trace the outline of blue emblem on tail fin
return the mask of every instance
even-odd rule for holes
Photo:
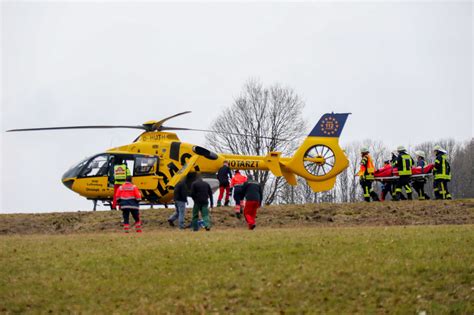
[[[345,123],[350,113],[333,113],[329,114],[324,114],[316,125],[310,133],[309,136],[318,137],[339,137],[341,133]]]

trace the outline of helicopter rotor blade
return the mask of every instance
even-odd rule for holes
[[[220,134],[227,134],[240,136],[249,137],[259,138],[272,140],[273,139],[281,141],[291,141],[287,139],[282,139],[270,137],[262,136],[258,136],[247,134],[238,133],[222,131],[218,131],[201,129],[186,128],[178,127],[172,127],[162,126],[160,130],[162,131],[171,130],[193,131],[207,132]]]
[[[55,127],[33,128],[17,129],[13,129],[5,131],[8,132],[14,132],[33,131],[54,130],[58,130],[79,129],[115,129],[119,128],[138,129],[145,130],[145,127],[141,126],[135,126],[113,125],[91,125],[89,126],[75,126]]]
[[[191,111],[187,111],[179,113],[178,113],[174,115],[167,117],[153,124],[152,130],[161,130],[163,123],[169,120],[178,116],[191,113]]]

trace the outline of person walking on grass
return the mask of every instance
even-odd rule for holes
[[[179,226],[180,230],[185,228],[185,221],[184,223],[186,208],[188,193],[186,185],[186,179],[182,179],[174,188],[174,193],[175,213],[168,218],[168,222],[170,226],[174,227],[175,226],[174,222],[178,219]]]
[[[240,219],[242,212],[243,209],[241,201],[242,201],[243,197],[241,192],[242,186],[247,180],[246,176],[241,174],[239,170],[236,170],[234,176],[232,177],[230,186],[233,190],[233,195],[235,203],[234,209],[235,215],[236,217]]]
[[[123,227],[125,233],[129,233],[130,228],[129,219],[131,213],[135,223],[136,232],[141,233],[142,231],[141,227],[141,223],[139,211],[139,201],[141,200],[141,196],[140,192],[137,187],[132,182],[132,177],[127,175],[125,183],[120,186],[117,190],[117,201],[119,205],[123,215],[124,224]]]
[[[224,161],[222,167],[218,170],[217,174],[217,178],[219,182],[219,194],[217,202],[217,207],[219,207],[223,204],[221,203],[225,190],[225,199],[224,206],[228,206],[229,204],[230,188],[229,182],[232,177],[232,174],[230,169],[228,165],[228,161]]]
[[[210,185],[202,179],[201,175],[198,172],[196,175],[196,180],[192,183],[191,188],[190,195],[194,202],[191,226],[195,232],[199,230],[199,226],[198,222],[199,218],[199,213],[201,213],[202,218],[205,229],[208,231],[210,230],[211,226],[209,215],[209,210],[208,206],[213,207],[213,194]]]
[[[256,225],[256,220],[257,208],[261,207],[262,197],[262,187],[258,182],[253,180],[253,178],[250,174],[247,181],[242,186],[242,190],[241,195],[245,198],[244,215],[246,221],[250,230],[255,229]]]

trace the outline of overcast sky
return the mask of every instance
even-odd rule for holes
[[[60,180],[66,169],[83,158],[115,146],[130,143],[138,134],[133,130],[95,130],[27,133],[3,133],[6,129],[32,127],[97,124],[139,124],[152,119],[158,119],[189,109],[194,113],[170,121],[169,125],[196,128],[207,128],[220,111],[231,104],[249,78],[256,78],[266,85],[279,83],[293,88],[306,102],[305,115],[311,128],[324,112],[352,112],[342,136],[341,142],[368,139],[383,140],[388,146],[407,145],[450,137],[464,141],[473,137],[472,82],[473,7],[471,2],[373,3],[210,3],[175,4],[157,3],[73,3],[4,1],[1,5],[1,77],[1,212],[34,212],[91,209],[91,203],[63,186]],[[178,134],[182,141],[204,145],[204,134],[183,132]]]

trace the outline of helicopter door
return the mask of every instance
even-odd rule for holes
[[[133,181],[139,189],[149,190],[153,190],[157,189],[159,177],[156,175],[158,163],[158,158],[155,156],[151,156],[135,155],[134,167],[133,172]]]

